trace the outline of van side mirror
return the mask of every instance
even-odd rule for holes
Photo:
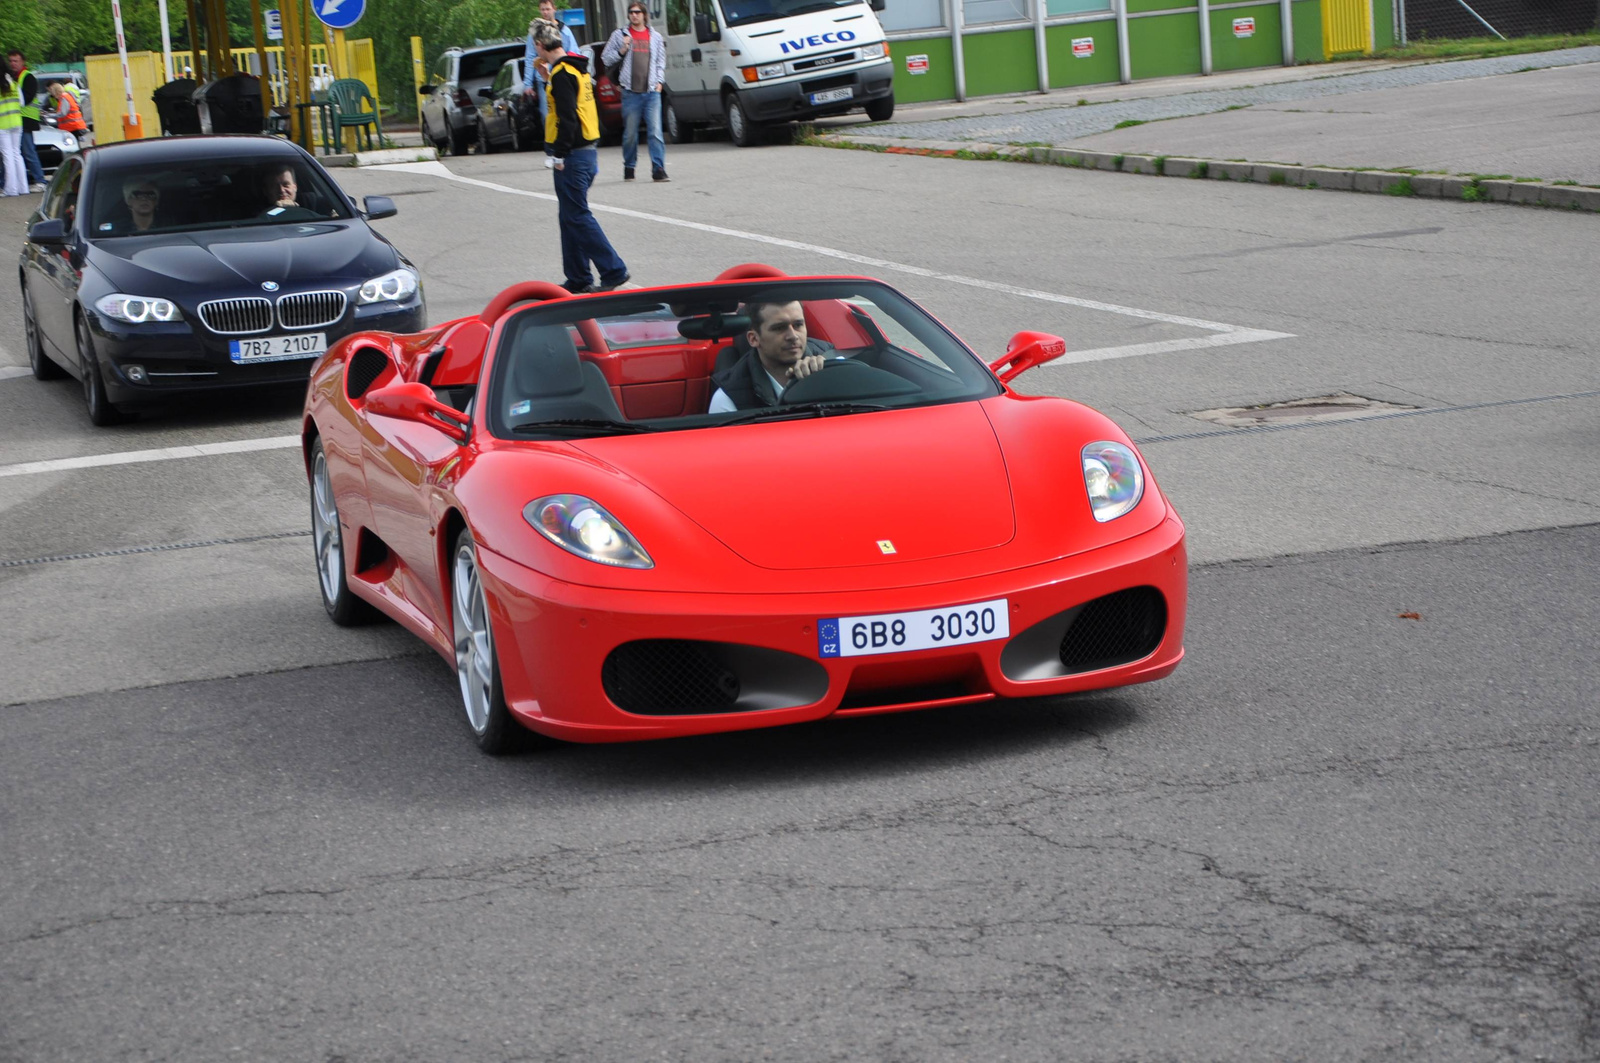
[[[704,44],[720,40],[720,28],[713,26],[709,13],[696,13],[693,18],[697,43]]]
[[[1066,353],[1066,341],[1060,337],[1040,332],[1022,331],[1015,334],[1008,343],[1006,353],[988,364],[1002,382],[1006,383],[1027,370],[1060,357]]]
[[[364,397],[363,404],[367,414],[392,417],[430,426],[438,430],[459,444],[465,444],[470,423],[467,415],[437,401],[431,388],[414,381],[389,385],[367,393]]]

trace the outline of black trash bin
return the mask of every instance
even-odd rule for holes
[[[199,115],[193,98],[197,82],[190,78],[178,78],[159,87],[151,94],[158,112],[162,135],[200,134],[201,130]]]
[[[240,73],[201,85],[192,95],[198,112],[201,132],[219,134],[262,133],[264,128],[264,119],[260,79],[252,75]]]

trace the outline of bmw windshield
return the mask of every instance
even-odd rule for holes
[[[102,165],[95,170],[88,231],[92,237],[100,238],[205,229],[312,222],[353,217],[346,199],[317,168],[284,154],[173,161],[165,165],[123,166]]]
[[[721,428],[761,421],[844,416],[986,398],[1001,393],[993,374],[957,338],[903,295],[880,283],[861,279],[829,280],[781,279],[555,301],[518,310],[502,330],[486,395],[490,432],[503,438],[562,438]]]

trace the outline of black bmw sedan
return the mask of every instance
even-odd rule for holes
[[[304,381],[312,361],[345,334],[368,329],[413,333],[425,327],[425,306],[417,269],[366,222],[396,213],[388,197],[367,196],[359,208],[309,154],[288,141],[266,136],[192,136],[129,141],[94,147],[64,161],[31,219],[21,258],[22,299],[31,369],[41,381],[69,373],[81,379],[90,420],[99,426],[118,422],[130,410],[194,392]]]

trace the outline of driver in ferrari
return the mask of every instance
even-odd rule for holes
[[[718,413],[777,406],[786,387],[822,369],[832,345],[808,338],[804,308],[799,301],[785,303],[767,302],[746,304],[739,312],[751,319],[746,339],[751,349],[731,366],[712,377],[716,388],[707,412]]]

